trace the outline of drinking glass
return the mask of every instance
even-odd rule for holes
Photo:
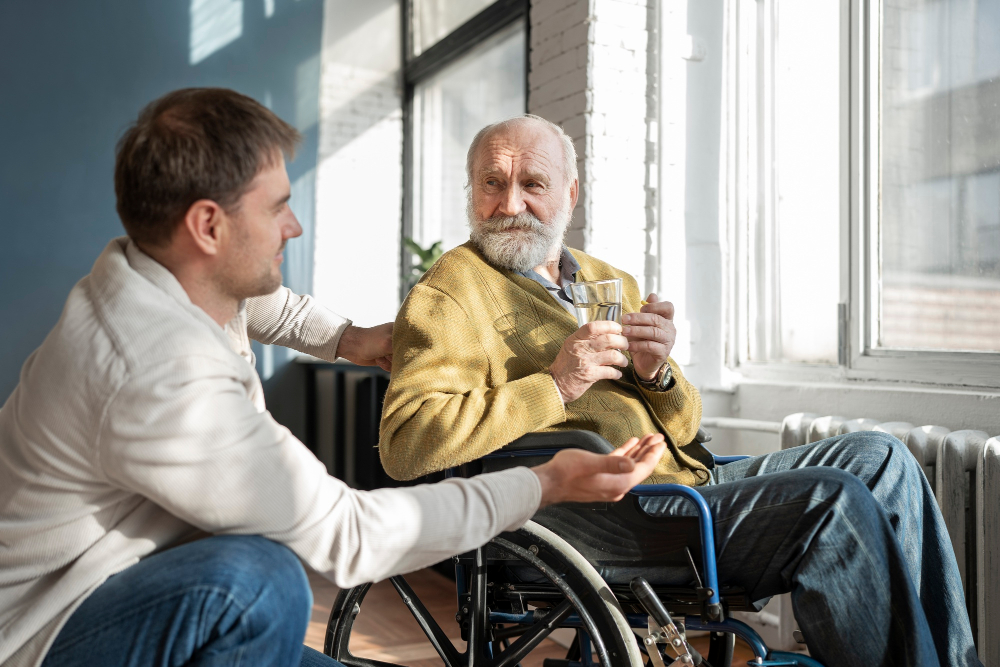
[[[593,321],[606,320],[621,323],[622,307],[622,278],[603,280],[579,282],[569,284],[570,295],[573,301],[579,326],[586,324]]]

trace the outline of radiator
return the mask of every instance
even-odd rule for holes
[[[786,417],[781,423],[739,419],[703,419],[703,426],[710,430],[714,428],[772,432],[778,435],[780,447],[784,449],[855,431],[875,430],[890,433],[902,441],[921,465],[934,491],[954,548],[965,591],[967,605],[980,658],[986,667],[1000,667],[1000,438],[975,430],[952,431],[944,426],[918,426],[905,422],[880,422],[870,418],[849,419],[839,416],[821,416],[810,413],[796,413]],[[777,610],[753,620],[772,636],[777,646],[790,650],[798,647],[793,637],[795,626],[789,596],[783,595],[777,601]]]

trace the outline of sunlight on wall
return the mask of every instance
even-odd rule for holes
[[[319,106],[320,54],[317,54],[297,66],[295,90],[296,102],[296,128],[301,132],[305,132],[318,122]]]
[[[275,0],[264,0],[264,13],[266,18],[270,18],[274,14],[275,8]]]
[[[195,65],[241,36],[243,28],[243,0],[190,0],[190,64]]]
[[[294,180],[291,184],[291,196],[289,204],[303,230],[301,237],[289,241],[285,250],[286,261],[284,265],[287,269],[284,283],[294,291],[301,294],[310,293],[312,288],[312,269],[313,259],[309,253],[311,246],[310,240],[313,234],[316,195],[315,182],[315,169],[311,169]]]

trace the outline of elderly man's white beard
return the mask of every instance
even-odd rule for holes
[[[496,216],[481,220],[474,212],[470,198],[467,210],[471,233],[470,238],[491,264],[517,272],[526,272],[545,263],[551,253],[562,244],[571,217],[568,199],[548,224],[544,223],[530,213],[524,212],[515,216]]]

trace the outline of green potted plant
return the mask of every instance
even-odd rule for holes
[[[403,240],[404,247],[414,256],[414,261],[405,277],[407,285],[407,291],[413,287],[420,279],[426,271],[430,269],[437,260],[443,253],[441,241],[436,241],[427,248],[421,246],[411,238],[405,237]]]

